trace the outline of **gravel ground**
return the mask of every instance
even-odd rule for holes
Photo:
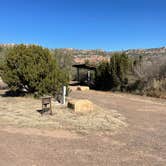
[[[115,134],[110,134],[106,133],[82,135],[81,136],[58,131],[53,132],[51,134],[46,131],[28,129],[32,131],[28,134],[18,129],[0,127],[0,166],[55,166],[70,166],[68,165],[77,166],[111,166],[165,166],[166,164],[166,101],[162,100],[125,94],[119,94],[104,92],[86,91],[88,92],[72,92],[71,96],[75,98],[86,98],[92,101],[96,104],[107,109],[115,109],[125,117],[129,127],[124,128],[119,132]]]

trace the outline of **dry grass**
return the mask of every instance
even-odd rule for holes
[[[31,127],[35,128],[58,129],[62,129],[73,130],[79,132],[102,131],[116,131],[122,127],[126,126],[125,119],[122,115],[121,115],[115,110],[102,110],[104,109],[97,107],[99,106],[95,106],[95,111],[87,114],[80,114],[72,113],[71,110],[57,105],[56,107],[54,103],[53,104],[53,116],[48,116],[50,115],[44,116],[46,115],[42,116],[36,111],[40,109],[41,109],[41,101],[39,100],[28,97],[2,97],[1,95],[0,100],[0,125],[9,125],[19,127]],[[1,93],[2,95],[2,91],[0,91]]]

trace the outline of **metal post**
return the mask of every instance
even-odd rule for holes
[[[66,100],[65,101],[66,93],[66,86],[63,86],[62,92],[63,90],[62,95],[62,104],[64,104],[65,106]]]
[[[91,79],[91,74],[89,69],[88,71],[88,83],[89,83]]]
[[[77,68],[77,80],[79,83],[80,79],[79,68]]]

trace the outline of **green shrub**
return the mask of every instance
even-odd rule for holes
[[[36,95],[39,96],[45,94],[53,94],[53,95],[61,90],[62,85],[68,85],[68,76],[64,71],[60,69],[56,62],[56,59],[51,55],[49,50],[35,45],[17,45],[12,48],[6,56],[5,59],[3,66],[2,74],[2,78],[8,85],[11,89],[13,91],[26,91],[27,93],[31,93]]]
[[[99,89],[108,90],[112,89],[115,90],[119,90],[123,91],[126,87],[127,83],[128,85],[128,80],[127,75],[130,68],[130,60],[128,56],[126,54],[122,53],[116,53],[111,57],[110,62],[103,62],[98,66],[96,76],[96,87]]]
[[[97,68],[95,80],[95,85],[97,89],[105,90],[109,90],[111,87],[111,77],[110,68],[110,64],[107,62],[101,62]]]

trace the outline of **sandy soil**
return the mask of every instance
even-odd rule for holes
[[[47,166],[66,166],[70,165],[77,166],[86,166],[84,165],[95,166],[99,165],[108,166],[149,166],[165,166],[166,164],[166,101],[162,100],[143,97],[124,94],[119,94],[104,92],[86,91],[88,92],[72,92],[71,96],[75,98],[85,98],[89,99],[100,106],[110,110],[115,109],[125,117],[129,127],[124,128],[116,134],[109,134],[106,132],[98,134],[78,135],[64,131],[54,131],[52,134],[47,131],[29,129],[31,134],[21,131],[23,129],[5,128],[4,126],[0,128],[0,165],[5,166]]]

